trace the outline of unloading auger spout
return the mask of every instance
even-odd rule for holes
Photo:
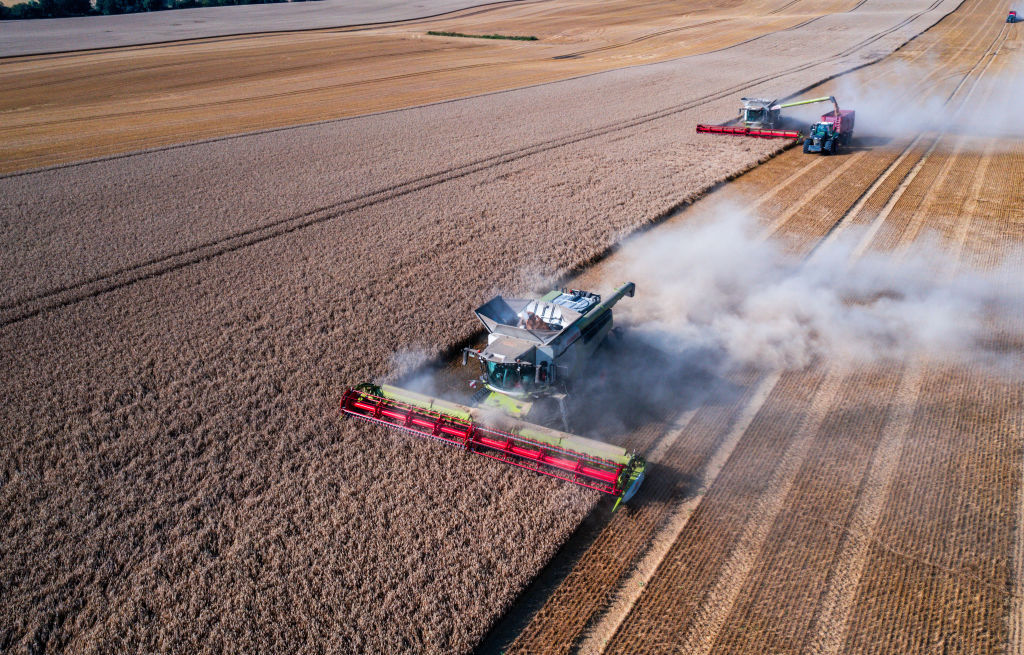
[[[595,311],[595,313],[600,313],[606,310],[610,311],[615,304],[624,297],[634,297],[635,293],[635,283],[629,282],[624,284],[614,291],[611,296],[602,302]]]

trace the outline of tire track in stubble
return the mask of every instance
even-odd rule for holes
[[[809,651],[819,653],[837,653],[842,646],[847,623],[868,557],[871,544],[891,482],[896,474],[895,462],[899,460],[922,382],[922,371],[919,365],[913,365],[896,393],[901,402],[897,415],[885,430],[882,443],[873,457],[864,495],[856,504],[856,511],[849,525],[845,527],[846,535],[817,617],[816,637],[811,643]],[[957,111],[964,107],[992,63],[992,46],[971,69],[947,100],[947,105],[982,63],[988,58]],[[936,179],[929,184],[929,190],[941,186],[950,174],[960,153],[958,147],[943,166]],[[964,201],[969,204],[971,194],[978,194],[988,162],[983,159]],[[916,213],[927,214],[933,208],[937,194],[930,191],[923,194],[926,200]],[[959,261],[966,234],[966,228],[957,231],[960,243],[955,245],[955,260]],[[855,256],[865,252],[874,234],[869,234],[856,251]],[[902,233],[903,245],[917,237],[917,230]],[[914,170],[918,172],[935,148],[933,144]],[[912,174],[898,186],[899,191],[905,190],[914,179]],[[1004,27],[993,42],[997,44],[1006,36]],[[959,214],[972,215],[965,205]],[[902,194],[894,191],[893,195],[897,200]],[[882,212],[883,220],[889,212]],[[944,136],[938,135],[936,143]]]
[[[846,373],[840,369],[831,368],[812,402],[803,424],[781,458],[764,493],[759,495],[752,510],[753,519],[746,527],[739,541],[722,567],[718,581],[699,605],[688,630],[681,637],[680,651],[698,655],[710,653],[743,585],[757,561],[771,528],[796,480],[799,469],[836,398]]]
[[[662,560],[647,586],[612,637],[607,649],[612,652],[632,653],[653,649],[679,651],[679,634],[686,631],[702,599],[710,592],[746,523],[754,518],[755,500],[774,478],[774,464],[788,449],[792,433],[797,433],[806,422],[807,410],[822,388],[823,374],[818,370],[787,373],[780,377],[722,469],[689,520],[685,529]],[[728,489],[744,488],[745,501],[738,504],[732,502]]]
[[[875,532],[912,418],[921,387],[921,368],[914,366],[904,374],[895,396],[896,402],[895,412],[883,430],[881,441],[876,448],[869,467],[869,472],[847,525],[843,526],[844,534],[834,567],[830,573],[812,632],[815,636],[808,648],[809,652],[827,655],[838,653],[846,633],[845,629],[868,558],[872,536]]]
[[[913,201],[904,196],[914,186],[920,187],[917,180],[924,179],[925,188],[917,193],[918,202],[933,203],[932,190],[946,178],[955,159],[956,148],[952,156],[947,156],[948,167],[935,168],[933,160],[935,153],[946,136],[946,132],[940,132],[931,137],[928,147],[899,182],[897,187],[868,227],[867,236],[855,250],[854,255],[859,256],[869,249],[887,249],[895,240],[910,243],[903,239],[904,232],[910,228],[915,236],[921,225],[923,211],[913,211],[920,206],[908,207]],[[974,81],[953,112],[954,117],[965,107],[994,60],[992,54],[1006,38],[1007,32],[1004,26],[977,62],[972,66],[945,100],[944,106],[949,106],[969,81]],[[908,152],[920,143],[925,135],[919,134],[904,152]],[[935,176],[926,173],[924,178],[919,177],[929,168],[934,169]],[[916,215],[918,219],[912,226],[910,224]],[[891,220],[895,212],[898,220]],[[980,69],[980,74],[973,76]]]
[[[674,543],[685,528],[690,518],[725,465],[742,436],[747,430],[781,376],[778,371],[767,375],[758,382],[750,400],[745,406],[723,441],[712,454],[700,476],[700,485],[696,492],[682,500],[672,511],[652,539],[652,545],[632,573],[618,585],[618,592],[610,599],[608,610],[595,620],[593,625],[584,632],[576,650],[582,653],[598,653],[618,629]]]
[[[895,396],[898,402],[896,413],[884,430],[882,440],[872,459],[869,475],[853,516],[845,529],[846,535],[829,580],[816,620],[815,636],[809,647],[811,652],[826,654],[838,653],[842,648],[849,619],[869,556],[874,537],[901,455],[922,387],[923,369],[916,361],[908,369]],[[965,228],[958,231],[959,243],[955,243],[952,251],[953,265],[949,273],[954,274],[956,263],[960,261],[972,211],[964,208]],[[988,163],[984,157],[966,196],[968,202],[979,193]],[[942,168],[942,172],[930,187],[935,188],[948,176],[959,151],[955,151]],[[897,253],[904,252],[917,235],[917,231],[906,231],[901,236],[901,242],[896,247]],[[869,233],[856,250],[857,255],[867,250],[874,235]],[[916,213],[929,214],[934,203],[926,202]],[[928,192],[925,197],[932,199],[939,194]]]
[[[850,207],[832,229],[827,232],[825,236],[834,236],[837,232],[837,227],[845,225],[848,218],[856,215],[861,212],[871,197],[884,183],[894,172],[898,172],[901,168],[902,163],[910,153],[919,140],[919,137],[911,141],[898,155],[894,156],[890,162],[886,167],[874,180],[854,203]],[[855,522],[865,522],[865,516],[871,516],[874,503],[869,502],[867,507],[858,504],[859,515],[851,520]],[[879,489],[885,489],[884,483],[880,483],[877,479],[869,481],[869,488],[874,490],[874,496],[869,496],[881,503],[885,496],[880,496]],[[890,438],[881,450],[883,458],[894,449],[898,448],[901,444],[899,438],[894,439]],[[978,67],[977,63],[965,76],[946,100],[947,104],[955,96],[957,92],[970,77]],[[827,602],[833,607],[840,604],[844,604],[844,607],[848,608],[848,602],[852,602],[847,597],[838,598],[835,591],[832,590],[833,598]],[[856,569],[856,574],[854,578],[859,578],[859,569],[855,568],[856,556],[847,567],[851,570],[846,571],[846,578],[851,576],[850,571]],[[884,472],[879,473],[877,461],[873,469],[874,474],[883,481],[888,479]],[[802,167],[798,173],[789,177],[796,179],[800,177],[800,173],[811,170],[813,163]],[[910,382],[904,384],[904,386],[914,387],[915,379],[919,385],[919,377],[910,376]],[[864,548],[864,552],[860,555],[866,556],[866,536],[860,535],[865,538],[858,542]],[[781,227],[785,220],[776,220],[775,228]],[[905,430],[905,424],[902,428],[898,427],[894,428],[895,432],[899,435],[901,429]],[[719,615],[720,621],[724,621],[727,612]],[[838,611],[840,616],[845,616],[846,613],[842,608]],[[805,197],[803,203],[796,203],[799,205],[811,201]],[[840,561],[848,561],[848,558],[843,557]],[[903,391],[906,393],[911,393],[913,389]],[[741,584],[743,580],[739,580],[735,584]],[[819,644],[824,646],[828,640]],[[796,211],[792,211],[789,215],[791,216]],[[816,249],[812,249],[812,256]],[[855,583],[852,590],[856,589]],[[727,604],[731,608],[731,602]],[[908,417],[904,416],[900,420]],[[814,194],[805,194],[806,196]],[[849,551],[849,545],[846,550]],[[844,588],[848,589],[849,585]],[[997,41],[999,37],[997,34]]]
[[[643,452],[651,454],[651,466],[641,495],[633,502],[636,507],[628,507],[616,513],[608,524],[508,649],[506,653],[568,653],[596,615],[609,604],[614,586],[647,548],[650,537],[665,521],[679,497],[699,492],[685,472],[704,469],[718,451],[742,410],[754,399],[755,379],[742,380],[743,391],[730,400],[704,404],[690,416],[681,421]]]

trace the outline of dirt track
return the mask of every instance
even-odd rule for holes
[[[779,69],[744,79],[743,51],[625,71],[447,105],[158,152],[2,179],[6,268],[1,341],[12,379],[0,416],[13,429],[5,442],[3,564],[3,640],[21,645],[39,641],[71,650],[235,648],[244,651],[325,647],[338,650],[466,650],[472,646],[595,501],[583,492],[495,466],[467,465],[456,453],[343,423],[339,431],[334,406],[343,385],[394,367],[391,355],[409,348],[434,352],[473,334],[472,317],[455,309],[589,261],[618,238],[777,147],[773,144],[708,142],[681,128],[702,119],[729,115],[740,92],[800,87],[818,76],[862,62],[921,28],[919,23],[885,37],[898,19],[869,2],[857,13],[835,19],[846,31],[810,31],[802,41],[790,33],[763,40]],[[600,541],[617,550],[571,621],[586,628],[588,603],[602,604],[686,488],[668,477],[650,486],[636,511],[617,514],[618,530]],[[691,473],[715,458],[708,445],[729,443],[729,426],[753,395],[741,392],[730,405],[700,407],[674,442],[663,441],[664,428],[653,424],[627,436],[638,449],[650,444]],[[799,422],[780,402],[786,393],[819,407],[815,415],[828,426],[828,400],[811,398],[821,371],[784,376],[756,424],[780,444],[792,435],[772,421],[777,412]],[[795,212],[779,228],[812,242],[828,231],[828,220]],[[786,471],[802,464],[799,455],[827,446],[820,431],[806,427]],[[739,554],[721,553],[747,565],[769,525],[765,521]],[[735,444],[737,456],[766,457],[756,439]],[[807,164],[793,153],[773,161],[794,175]],[[786,478],[768,482],[775,508],[790,485]],[[732,580],[716,597],[743,599],[742,580]],[[729,626],[728,602],[710,614],[714,625]],[[615,638],[627,641],[645,596]],[[690,543],[696,514],[674,547]],[[793,178],[792,193],[805,194],[810,186]],[[988,608],[996,595],[982,593],[977,603]],[[702,501],[697,513],[711,513],[716,505]],[[816,165],[843,166],[842,156]],[[721,475],[739,475],[727,462]]]
[[[699,410],[726,412],[714,435],[701,438],[698,464],[669,450],[659,463],[677,474],[655,485],[633,512],[615,517],[515,641],[512,651],[583,652],[754,652],[927,652],[937,643],[954,652],[1020,652],[1023,647],[1015,614],[1021,593],[1019,508],[1023,413],[1018,383],[976,366],[951,366],[914,361],[847,371],[828,365],[783,375],[763,405],[744,402]],[[915,241],[938,234],[947,249],[949,272],[974,265],[992,266],[1024,240],[1019,143],[971,134],[993,120],[971,111],[1007,105],[1007,81],[1020,73],[1020,35],[1001,23],[1001,4],[969,1],[955,14],[887,60],[820,89],[842,97],[852,89],[887,90],[890,100],[924,108],[926,97],[946,99],[945,121],[961,105],[965,112],[948,133],[907,132],[828,160],[788,151],[669,221],[669,225],[745,205],[761,217],[767,234],[786,239],[795,251],[805,253],[846,230],[861,237],[855,257],[874,251],[904,253]],[[706,469],[728,429],[747,410],[758,414],[707,491],[673,487],[671,481]],[[666,530],[677,536],[655,571],[638,579],[629,572]],[[666,518],[696,500],[681,529]],[[1019,320],[1004,347],[1020,353]],[[677,437],[680,445],[704,428],[692,423]],[[888,121],[902,113],[899,104],[889,104]]]

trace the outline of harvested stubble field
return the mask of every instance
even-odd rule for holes
[[[0,346],[10,376],[0,413],[6,458],[3,471],[0,642],[12,648],[105,652],[112,650],[200,650],[465,651],[471,649],[597,500],[586,492],[373,429],[339,422],[334,405],[344,385],[397,368],[396,351],[434,355],[475,333],[470,308],[496,290],[520,289],[595,259],[617,239],[775,151],[777,144],[700,139],[689,131],[696,121],[731,116],[736,95],[798,88],[887,53],[956,5],[868,1],[854,11],[727,51],[458,102],[196,145],[0,178],[6,259]],[[807,396],[820,427],[836,424],[827,401],[863,378],[832,374],[823,400],[805,380],[829,377],[814,370],[785,375],[770,394],[744,388],[759,379],[737,378],[731,404],[708,405],[636,430],[627,443],[663,453],[662,473],[635,509],[618,513],[611,524],[622,528],[594,542],[616,550],[586,602],[564,615],[570,638],[586,627],[658,529],[677,518],[670,503],[687,499],[687,485],[674,486],[670,465],[736,472],[716,457],[724,447],[756,458],[764,445],[736,430],[749,403],[764,402],[772,414],[750,418],[751,428],[783,443],[792,436],[774,416],[802,426],[799,408],[783,404],[793,392]],[[824,429],[800,428],[798,455],[828,447]],[[779,508],[786,485],[775,481],[763,502]],[[715,503],[700,502],[694,515],[715,517]],[[727,603],[719,603],[715,623],[728,626]],[[738,579],[722,597],[744,598]],[[882,626],[863,604],[866,628]],[[677,526],[686,542],[696,518]],[[558,639],[541,648],[571,648],[574,642]],[[615,637],[627,641],[632,618]],[[994,592],[976,602],[989,609]],[[806,461],[792,455],[787,471]]]
[[[696,466],[669,451],[704,429],[698,425],[658,437],[662,468],[702,479],[700,486],[667,493],[672,483],[657,481],[655,502],[613,519],[511,644],[510,652],[856,652],[1024,652],[1020,615],[1024,604],[1024,506],[1022,493],[1024,410],[1018,369],[1022,345],[1018,298],[1007,325],[992,324],[985,337],[996,355],[951,365],[922,352],[849,369],[831,361],[781,376],[767,396],[749,395],[722,420],[743,433],[737,440],[701,439],[704,463]],[[929,256],[944,275],[1003,266],[1019,280],[1024,224],[1023,134],[1006,120],[1018,92],[1020,35],[1003,25],[1001,4],[968,1],[941,23],[883,62],[810,92],[834,93],[858,112],[862,145],[834,158],[807,157],[795,151],[782,154],[668,221],[669,225],[746,209],[761,219],[761,235],[782,238],[794,255],[814,257],[836,240],[853,239],[852,261],[882,251],[897,261],[912,255],[922,242],[939,242],[943,251]],[[609,265],[614,272],[588,271],[586,279],[619,278],[631,268]],[[922,123],[945,131],[921,132]]]

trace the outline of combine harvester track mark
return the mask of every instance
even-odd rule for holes
[[[862,159],[866,156],[866,152],[858,152],[846,158],[831,171],[821,177],[816,184],[810,187],[798,200],[776,217],[772,221],[762,232],[761,238],[767,240],[780,231],[790,219],[826,190],[835,182],[846,174],[853,167],[860,164]]]
[[[1016,527],[1011,564],[1012,568],[1011,575],[1012,583],[1010,609],[1008,619],[1008,641],[1007,654],[1012,655],[1024,655],[1024,457],[1021,457],[1021,464],[1018,468],[1019,477],[1017,482]],[[1018,433],[1024,433],[1024,422],[1018,419],[1017,424]]]
[[[780,459],[790,448],[793,437],[807,422],[807,410],[821,391],[825,374],[820,370],[783,373],[739,440],[729,458],[688,521],[686,527],[664,556],[651,580],[611,637],[605,651],[629,653],[664,645],[678,651],[680,636],[692,628],[703,598],[710,594],[745,528],[754,518],[756,508],[752,499],[769,487]],[[735,503],[730,490],[738,487],[745,490],[743,503]],[[765,429],[781,420],[787,426],[784,432],[767,433]]]
[[[619,627],[632,608],[670,549],[686,526],[689,519],[728,460],[740,439],[747,429],[777,383],[782,372],[774,372],[761,379],[758,383],[751,399],[742,412],[724,440],[713,454],[701,474],[701,485],[691,496],[683,498],[663,523],[651,536],[651,544],[635,568],[619,585],[619,589],[609,603],[609,607],[584,633],[576,650],[585,653],[599,652]],[[658,461],[652,452],[651,461]]]
[[[644,487],[640,505],[625,512],[618,512],[601,531],[596,540],[575,564],[572,570],[508,650],[509,653],[530,653],[542,650],[548,653],[568,653],[574,649],[578,641],[595,619],[610,604],[614,587],[650,547],[650,535],[664,524],[676,498],[687,492],[687,486],[675,478],[653,474]],[[701,406],[689,419],[683,429],[654,441],[650,452],[663,452],[658,462],[662,467],[683,471],[703,469],[732,428],[736,418],[752,400],[756,379],[750,378],[742,382],[745,391],[727,404]],[[681,417],[678,423],[682,424],[686,417]]]
[[[753,518],[745,527],[739,540],[722,568],[718,581],[699,606],[697,614],[688,631],[680,637],[682,652],[701,655],[712,652],[715,643],[744,583],[757,562],[775,519],[781,510],[796,480],[797,474],[818,432],[824,423],[842,384],[845,374],[843,370],[832,368],[817,391],[798,433],[790,443],[775,470],[765,492],[758,497],[752,512]]]
[[[869,547],[893,478],[897,461],[902,450],[921,387],[921,369],[916,366],[903,373],[900,386],[895,395],[896,401],[895,411],[888,421],[870,463],[869,471],[856,504],[834,566],[830,573],[821,606],[815,617],[814,638],[807,651],[825,655],[833,655],[840,652],[848,620],[868,557]]]

